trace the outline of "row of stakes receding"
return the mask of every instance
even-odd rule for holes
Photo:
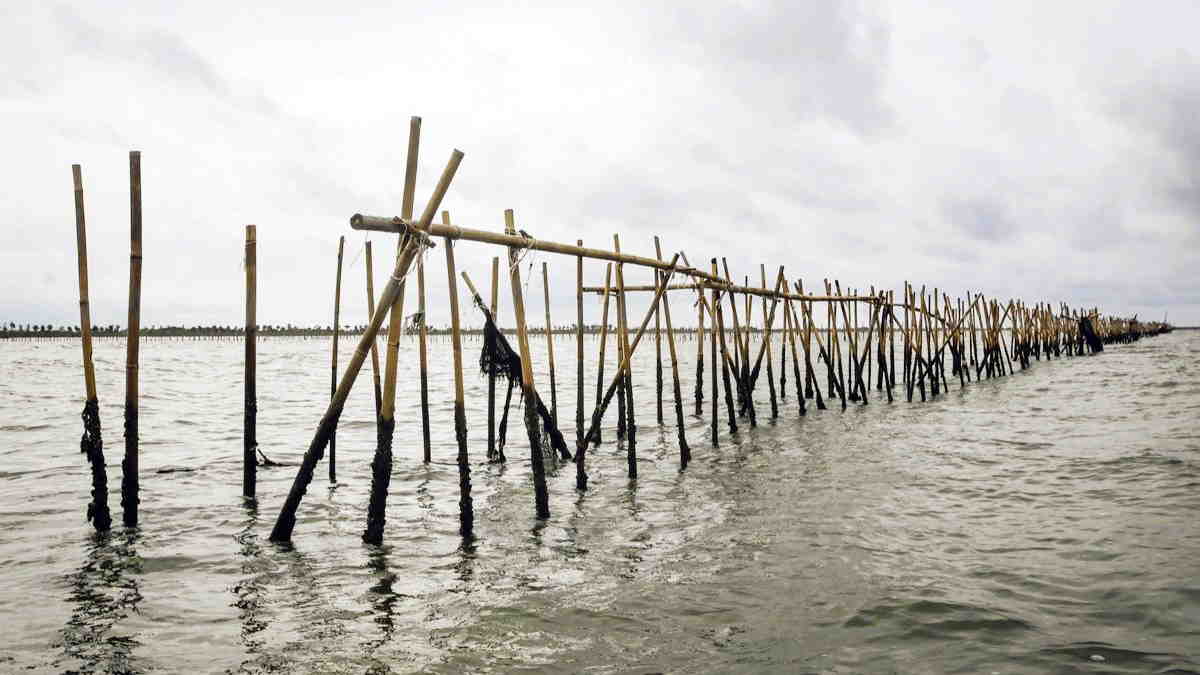
[[[418,347],[423,461],[431,462],[424,259],[439,242],[446,257],[454,388],[454,417],[460,490],[460,533],[472,537],[474,523],[463,387],[462,335],[454,247],[459,240],[506,247],[515,323],[515,347],[496,322],[501,260],[492,258],[490,298],[487,303],[465,270],[460,275],[484,321],[480,367],[488,382],[487,461],[504,463],[508,418],[516,388],[528,438],[536,517],[551,516],[544,460],[575,462],[577,491],[588,490],[587,449],[601,442],[601,423],[614,397],[617,401],[617,438],[624,441],[630,479],[638,473],[631,360],[646,333],[653,332],[656,354],[657,424],[665,427],[663,345],[667,348],[680,468],[686,468],[692,455],[685,431],[679,340],[695,342],[695,389],[690,393],[694,416],[704,416],[707,345],[710,445],[718,448],[722,393],[729,434],[738,434],[738,424],[757,425],[756,387],[765,371],[772,420],[787,402],[789,362],[798,415],[806,415],[809,407],[867,405],[872,391],[892,403],[897,385],[908,402],[937,396],[951,385],[1007,376],[1039,359],[1101,352],[1105,343],[1126,342],[1172,330],[1168,324],[1100,315],[1098,310],[998,300],[975,293],[960,299],[905,283],[900,295],[871,287],[866,294],[825,279],[822,294],[806,294],[801,280],[788,278],[782,266],[770,281],[765,265],[759,265],[759,285],[736,284],[725,259],[711,258],[707,270],[692,266],[682,251],[666,256],[656,235],[654,258],[623,253],[617,235],[610,250],[540,240],[517,228],[512,210],[504,211],[504,232],[455,226],[445,210],[434,220],[464,155],[454,150],[419,218],[413,219],[420,118],[411,118],[401,213],[397,218],[354,214],[351,228],[399,235],[394,268],[376,299],[370,242],[365,242],[368,325],[360,331],[355,352],[339,378],[338,347],[344,237],[339,238],[331,360],[331,396],[269,537],[275,541],[290,541],[301,502],[328,447],[328,480],[336,483],[336,430],[346,399],[368,357],[373,379],[377,432],[364,543],[381,544],[392,468],[397,375],[406,283],[415,266],[418,304],[413,319]],[[126,350],[125,450],[122,462],[121,503],[126,527],[138,524],[138,363],[142,246],[140,152],[130,152],[131,245]],[[556,330],[551,321],[547,264],[542,264],[549,379],[549,405],[534,382],[529,334],[520,264],[528,250],[575,257],[577,317],[572,331]],[[92,351],[84,204],[80,166],[73,165],[85,397],[81,446],[92,470],[92,499],[86,514],[98,532],[112,527]],[[247,225],[245,245],[245,355],[243,497],[256,500],[257,466],[271,461],[258,449],[256,433],[256,227]],[[576,344],[575,440],[573,453],[560,431],[553,342],[555,333],[574,333]],[[584,294],[600,295],[599,354],[594,405],[584,383]],[[683,293],[697,310],[696,328],[674,328],[668,294]],[[626,296],[637,292],[654,293],[650,306],[635,329],[627,313]],[[584,286],[584,259],[607,261],[603,285]],[[654,284],[626,284],[625,266],[654,270]],[[618,366],[606,379],[604,368],[610,333]],[[497,424],[497,380],[507,389]],[[376,337],[385,332],[387,337],[382,365]],[[825,308],[823,321],[814,318],[814,304]],[[610,329],[610,305],[615,314],[615,328]]]

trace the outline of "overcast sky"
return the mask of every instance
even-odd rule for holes
[[[337,237],[347,235],[343,321],[366,322],[362,234],[347,227],[351,214],[398,215],[409,116],[423,117],[418,214],[453,147],[467,155],[443,206],[465,226],[501,229],[506,207],[534,237],[609,247],[616,232],[625,251],[653,255],[652,235],[696,264],[724,255],[738,278],[782,265],[811,289],[827,276],[847,286],[897,288],[904,281],[1007,298],[1100,306],[1105,312],[1200,324],[1200,46],[1200,2],[929,2],[922,0],[678,4],[676,9],[615,1],[570,9],[534,4],[291,2],[255,10],[242,3],[50,3],[7,0],[0,11],[0,219],[0,320],[78,324],[71,163],[84,167],[94,324],[125,323],[128,276],[128,150],[141,150],[144,198],[143,324],[240,324],[243,312],[243,225],[258,224],[259,322],[330,324]],[[540,263],[549,262],[556,323],[573,321],[574,260],[539,254],[525,258],[538,273],[529,285],[531,318],[542,319]],[[430,321],[447,322],[444,255],[440,246],[429,257]],[[499,249],[465,242],[456,247],[459,267],[483,282]],[[394,236],[374,234],[378,286],[389,272]],[[690,301],[679,297],[676,322],[695,323]],[[603,266],[591,264],[586,283],[603,283]],[[649,283],[648,271],[630,270],[628,283]],[[502,318],[512,303],[507,283],[501,293]],[[478,324],[478,315],[464,304],[464,323]],[[586,319],[598,322],[598,303],[592,301]]]

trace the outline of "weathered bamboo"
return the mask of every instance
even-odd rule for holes
[[[257,467],[256,454],[256,348],[257,332],[256,323],[256,225],[245,225],[245,273],[246,293],[245,318],[244,395],[243,438],[243,498],[253,501],[256,497],[256,471]]]
[[[488,377],[488,439],[487,456],[489,460],[496,460],[501,456],[496,444],[495,405],[495,390],[496,374],[489,370]],[[499,257],[492,257],[492,266],[490,304],[490,312],[495,322],[498,302],[499,276]],[[508,392],[511,396],[511,385]]]
[[[703,308],[697,307],[698,319],[695,337],[696,341],[696,372],[694,392],[695,416],[700,417],[703,413],[704,357],[704,321],[705,313]],[[699,296],[703,298],[703,292],[698,289]]]
[[[771,320],[773,316],[773,307],[771,318],[767,314],[767,302],[765,296],[761,296],[764,330],[762,345],[766,354],[767,376],[772,419],[776,419],[778,415],[778,408],[771,351]],[[764,291],[766,289],[765,265],[760,265],[761,283]]]
[[[418,295],[418,309],[419,325],[417,326],[418,338],[419,369],[423,454],[423,461],[428,464],[431,460],[431,442],[429,412],[428,385],[426,299],[424,271],[424,255],[419,255],[416,260]]]
[[[455,430],[458,452],[457,457],[460,491],[460,534],[465,538],[471,537],[473,532],[473,506],[471,494],[470,466],[468,456],[464,390],[457,281],[452,239],[446,237],[443,241],[445,250],[448,279],[448,288],[451,319],[451,331],[455,395],[454,408]],[[449,222],[449,213],[443,210],[443,222]]]
[[[734,408],[733,400],[729,378],[731,363],[736,364],[736,361],[731,362],[725,336],[725,329],[720,300],[720,292],[714,289],[711,308],[713,325],[718,336],[722,355],[725,359],[722,363],[722,378],[729,425],[731,434],[737,432],[736,414]],[[710,266],[715,276],[717,272],[716,258],[712,258]]]
[[[544,296],[544,305],[546,332],[546,339],[550,384],[550,392],[551,398],[550,415],[556,427],[558,427],[556,381],[556,373],[553,343],[553,325],[551,319],[547,264],[543,260],[542,269]]]
[[[107,478],[93,359],[88,277],[85,209],[80,165],[76,164],[72,167],[76,223],[81,345],[85,385],[85,406],[81,416],[85,428],[80,441],[80,451],[86,455],[91,470],[92,498],[87,508],[87,517],[97,532],[107,532],[111,527],[111,516],[108,504]]]
[[[618,292],[617,298],[618,328],[618,337],[621,348],[622,363],[626,364],[620,372],[624,373],[623,393],[625,397],[627,419],[626,426],[626,448],[628,477],[634,479],[638,478],[636,447],[636,426],[632,388],[631,361],[632,355],[628,333],[627,300],[624,290],[623,263],[618,262],[615,268],[615,274]],[[613,234],[614,252],[620,254],[619,235]],[[651,305],[651,314],[655,306]]]
[[[271,541],[289,541],[294,529],[297,510],[311,480],[316,465],[322,457],[331,432],[337,422],[350,391],[388,312],[393,309],[401,292],[401,282],[406,276],[420,246],[427,242],[418,237],[410,237],[402,246],[392,275],[381,294],[379,306],[361,337],[333,398],[323,417],[305,454],[287,498],[277,518],[270,537]],[[367,523],[362,539],[366,544],[381,544],[386,512],[386,499],[392,464],[391,439],[393,426],[394,380],[390,400],[385,388],[382,417],[384,421],[372,465],[372,481]],[[420,224],[427,226],[433,219],[464,155],[454,150],[422,215]]]
[[[535,492],[535,511],[538,519],[549,519],[550,513],[539,429],[535,404],[536,396],[531,363],[531,352],[528,339],[525,316],[525,311],[519,265],[519,249],[515,247],[508,247],[510,280],[513,297],[513,305],[522,369],[522,388],[524,399],[525,423],[529,440],[532,474]],[[515,234],[516,230],[513,211],[509,209],[504,212],[505,227],[506,233]]]
[[[582,290],[583,278],[583,256],[577,256],[577,291],[576,295],[577,305],[576,342],[577,375],[576,380],[577,387],[576,406],[576,436],[577,446],[582,444],[584,432],[584,413],[583,409],[584,401],[584,337],[583,314],[583,294]],[[582,248],[582,240],[577,240],[577,245]]]
[[[679,366],[676,349],[668,296],[665,292],[657,294],[658,300],[655,306],[661,308],[666,327],[668,347],[671,366],[673,384],[674,406],[676,415],[677,437],[680,453],[680,463],[681,469],[686,468],[691,458],[690,449],[686,437],[682,407],[682,398],[679,374]],[[654,238],[656,258],[662,259],[660,240],[656,235]],[[661,273],[655,272],[660,278],[660,286],[665,287],[665,281]],[[658,313],[656,310],[656,331]]]
[[[711,443],[714,448],[719,447],[718,419],[719,407],[719,396],[717,348],[718,340],[717,336],[718,326],[716,322],[716,311],[711,311],[710,345],[711,399],[710,434]],[[712,304],[717,304],[718,292],[715,288],[711,290]],[[702,291],[698,293],[701,306],[704,304],[704,295]],[[716,264],[715,257],[712,261],[712,268],[715,272]],[[704,311],[702,306],[701,317]]]
[[[138,362],[140,331],[140,314],[142,251],[142,215],[140,151],[131,151],[129,155],[130,186],[131,241],[127,339],[125,417],[125,454],[122,464],[122,493],[123,521],[126,527],[136,527],[138,523],[139,486],[138,473],[138,415],[139,373]]]
[[[610,285],[612,273],[612,262],[606,265],[605,283],[604,287],[605,291],[603,296],[601,329],[599,343],[599,354],[596,391],[596,406],[600,405],[603,395],[604,375],[606,352],[606,345],[608,329],[609,300],[610,296],[608,292]],[[598,445],[601,441],[602,432],[597,427],[595,441]]]
[[[362,537],[364,543],[381,545],[386,519],[386,504],[393,462],[392,450],[395,422],[394,416],[398,367],[399,340],[403,325],[403,304],[408,270],[415,257],[422,255],[426,241],[421,237],[430,224],[461,160],[462,153],[455,150],[413,236],[407,232],[399,238],[394,272],[385,287],[363,340],[370,334],[372,344],[385,316],[389,316],[381,406],[377,422],[377,442],[371,466],[372,477],[366,525]],[[411,219],[414,205],[421,119],[413,116],[410,120],[405,179],[402,200],[402,216]],[[278,518],[271,539],[289,540],[295,520],[295,512],[311,478],[311,468],[307,477],[303,463],[284,508]],[[305,457],[307,463],[311,453],[318,462],[323,451],[322,430],[326,425],[324,418]],[[326,414],[330,425],[335,425],[342,409],[331,405]],[[343,402],[354,380],[351,376],[348,385],[343,377],[346,392],[342,398]]]
[[[377,433],[379,429],[382,400],[382,394],[380,374],[380,365],[378,355],[377,341],[372,341],[370,350]],[[368,316],[373,316],[375,311],[374,296],[372,242],[368,240],[365,244],[366,285]]]
[[[654,323],[655,353],[656,405],[656,417],[657,423],[660,427],[664,424],[663,407],[663,392],[664,384],[663,375],[662,352],[661,322],[658,305],[655,305]],[[657,280],[659,275],[656,270],[653,274]],[[656,255],[659,248],[656,236]],[[661,259],[661,254],[655,257]]]
[[[335,288],[333,330],[332,336],[330,394],[331,400],[336,393],[338,378],[338,352],[340,328],[340,299],[344,245],[344,236],[339,237]],[[336,479],[336,424],[329,439],[329,456],[328,471],[329,481],[335,483]]]
[[[596,435],[605,409],[609,404],[621,381],[627,376],[632,356],[646,331],[653,314],[654,306],[661,298],[662,293],[657,293],[647,311],[629,348],[619,362],[617,371],[592,415],[590,426],[584,438],[584,443],[576,454],[578,468],[581,473],[577,474],[577,488],[586,489],[587,476],[582,471],[583,464],[578,459],[580,455],[586,454],[586,445],[590,442],[596,442]],[[666,286],[674,272],[675,266],[681,255],[677,253],[673,256],[665,278],[662,283]]]

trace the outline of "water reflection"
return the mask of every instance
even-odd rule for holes
[[[246,502],[245,507],[247,518],[242,529],[235,537],[240,546],[239,553],[242,557],[241,571],[243,578],[232,590],[236,598],[232,605],[237,608],[241,624],[240,639],[248,655],[256,655],[263,652],[264,640],[260,633],[266,629],[269,610],[264,601],[266,590],[267,562],[263,557],[262,547],[255,531],[257,523],[257,508],[253,502]]]
[[[135,634],[119,631],[123,619],[136,612],[142,599],[139,582],[143,569],[137,550],[140,534],[138,530],[132,529],[113,533],[93,535],[89,540],[86,559],[79,569],[64,576],[70,591],[66,599],[73,611],[62,632],[63,655],[71,665],[68,670],[111,672],[137,672],[141,670],[133,652],[141,645]]]
[[[391,639],[395,630],[394,607],[401,596],[393,590],[397,575],[390,568],[388,554],[389,548],[385,546],[367,546],[367,567],[376,576],[376,582],[369,588],[371,605],[374,613],[373,620],[380,632],[378,637],[368,642],[368,653],[372,653]]]

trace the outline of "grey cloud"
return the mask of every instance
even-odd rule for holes
[[[973,238],[991,242],[998,242],[1010,239],[1019,228],[1005,203],[992,197],[971,197],[969,198],[949,198],[943,201],[942,207],[944,215],[951,224]]]

